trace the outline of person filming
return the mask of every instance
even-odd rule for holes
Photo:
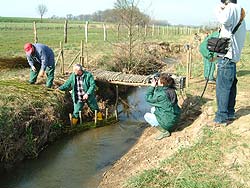
[[[171,133],[173,130],[174,126],[177,122],[179,120],[181,111],[179,106],[178,105],[178,101],[175,89],[175,84],[174,80],[169,74],[165,73],[161,73],[159,77],[154,77],[156,78],[152,79],[151,86],[150,85],[146,94],[146,101],[152,106],[150,114],[149,112],[144,115],[145,120],[152,126],[157,128],[161,133],[154,139],[159,140],[160,140],[171,135]]]

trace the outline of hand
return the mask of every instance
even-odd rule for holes
[[[158,82],[153,78],[151,82],[151,86],[154,87],[156,86]]]
[[[215,57],[211,57],[209,60],[209,62],[213,62],[217,60],[219,58]]]
[[[87,100],[88,98],[88,94],[86,92],[83,97],[83,100]]]
[[[36,72],[36,70],[35,66],[33,66],[31,67],[32,71]]]
[[[241,16],[240,20],[243,20],[245,17],[245,11],[242,7],[241,10]]]
[[[41,70],[39,73],[39,77],[44,77],[45,75],[45,71]]]

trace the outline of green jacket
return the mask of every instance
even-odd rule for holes
[[[219,37],[219,33],[220,32],[216,31],[212,33],[202,41],[199,47],[199,50],[203,58],[210,60],[209,59],[216,56],[218,54],[210,52],[207,48],[208,39],[212,38],[213,37]]]
[[[88,100],[90,103],[94,97],[95,99],[94,91],[95,93],[96,84],[95,86],[95,81],[93,76],[90,72],[84,71],[83,74],[82,79],[83,77],[83,88],[85,92],[89,95]],[[77,103],[78,100],[77,95],[77,89],[76,78],[76,74],[74,73],[72,73],[68,79],[64,84],[59,87],[59,91],[60,90],[64,91],[69,89],[72,88],[72,99],[74,103]]]
[[[150,86],[146,94],[146,100],[150,105],[154,106],[156,110],[155,111],[154,113],[158,122],[160,126],[166,130],[171,131],[179,119],[181,111],[180,106],[179,108],[178,103],[172,104],[170,100],[168,98],[166,94],[166,89],[169,87],[165,86],[161,86],[155,87]]]

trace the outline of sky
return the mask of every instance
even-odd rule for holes
[[[170,24],[175,25],[181,24],[186,25],[201,25],[216,21],[215,15],[214,11],[220,0],[139,0],[138,6],[142,12],[146,13],[154,19],[161,20],[167,20]],[[67,14],[71,14],[75,16],[82,14],[91,14],[97,11],[101,10],[112,9],[116,0],[2,0],[0,7],[0,16],[5,17],[30,17],[39,18],[39,15],[37,11],[37,6],[40,4],[44,4],[48,7],[48,11],[43,17],[48,18],[54,15],[61,17],[66,17]],[[250,6],[246,6],[249,4],[249,0],[238,0],[238,4],[239,4],[245,9],[246,13],[246,17],[247,29],[250,30],[250,17],[249,12]]]

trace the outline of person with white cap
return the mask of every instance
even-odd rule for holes
[[[87,104],[91,110],[93,112],[97,111],[97,118],[102,119],[102,113],[101,113],[96,100],[95,93],[96,86],[94,78],[92,74],[84,69],[81,64],[75,64],[73,67],[73,71],[66,82],[58,88],[56,89],[63,91],[69,90],[71,89],[72,90],[71,95],[73,101],[74,109],[71,120],[70,120],[72,125],[76,125],[80,116],[80,112],[83,108],[85,103],[88,103]]]
[[[246,36],[246,25],[244,20],[245,12],[243,8],[237,4],[237,0],[222,0],[216,10],[217,21],[221,24],[220,38],[230,38],[230,45],[227,54],[218,54],[217,69],[216,89],[217,111],[215,115],[214,122],[216,126],[218,125],[227,126],[231,121],[235,119],[235,111],[236,97],[237,87],[236,68],[236,64],[240,59],[241,54],[244,44]]]
[[[55,63],[53,50],[46,45],[38,43],[32,44],[27,42],[24,46],[24,51],[25,51],[28,62],[31,68],[30,71],[30,77],[29,82],[30,84],[34,84],[37,80],[37,76],[43,77],[46,72],[47,79],[46,83],[46,87],[51,88],[53,84],[55,68]]]

